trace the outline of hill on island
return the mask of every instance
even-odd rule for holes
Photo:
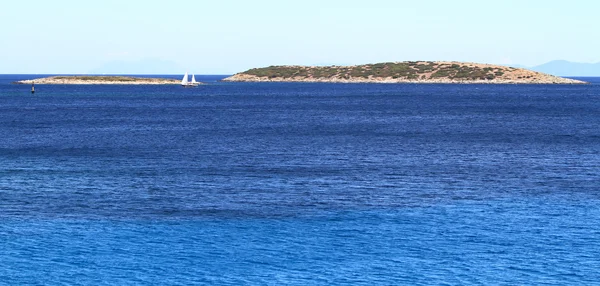
[[[409,62],[392,62],[351,66],[273,66],[262,68],[256,68],[237,74],[223,80],[226,81],[277,82],[362,82],[387,83],[543,83],[566,84],[576,84],[585,82],[545,74],[525,69],[494,65],[473,63],[420,61],[411,61]]]

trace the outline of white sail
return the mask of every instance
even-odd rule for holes
[[[194,74],[192,74],[191,84],[192,82],[192,84],[196,84],[198,82],[196,82]]]
[[[188,83],[188,73],[186,72],[181,82],[181,85],[187,85]]]

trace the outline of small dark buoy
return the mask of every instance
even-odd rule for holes
[[[34,83],[32,83],[31,92],[33,95],[35,92],[35,90]]]

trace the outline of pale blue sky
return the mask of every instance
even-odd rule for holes
[[[448,60],[532,66],[559,59],[580,62],[600,62],[600,40],[598,36],[600,1],[588,0],[555,1],[551,0],[516,0],[494,1],[470,0],[440,1],[430,0],[411,1],[377,0],[362,1],[342,0],[313,0],[291,1],[280,0],[158,1],[110,0],[94,1],[71,0],[33,1],[2,1],[0,8],[0,73],[88,73],[109,64],[117,65],[122,61],[135,65],[139,73],[154,73],[150,66],[161,60],[166,73],[193,72],[197,74],[229,74],[255,67],[283,64],[359,64],[390,61],[419,60]]]

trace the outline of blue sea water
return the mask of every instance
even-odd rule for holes
[[[32,75],[0,75],[0,285],[199,285],[593,285],[600,281],[600,78],[586,78],[592,85],[457,85],[253,83],[222,83],[219,76],[198,76],[208,84],[193,89],[176,86],[102,86],[36,85],[36,95],[29,94],[30,86],[10,83]]]

